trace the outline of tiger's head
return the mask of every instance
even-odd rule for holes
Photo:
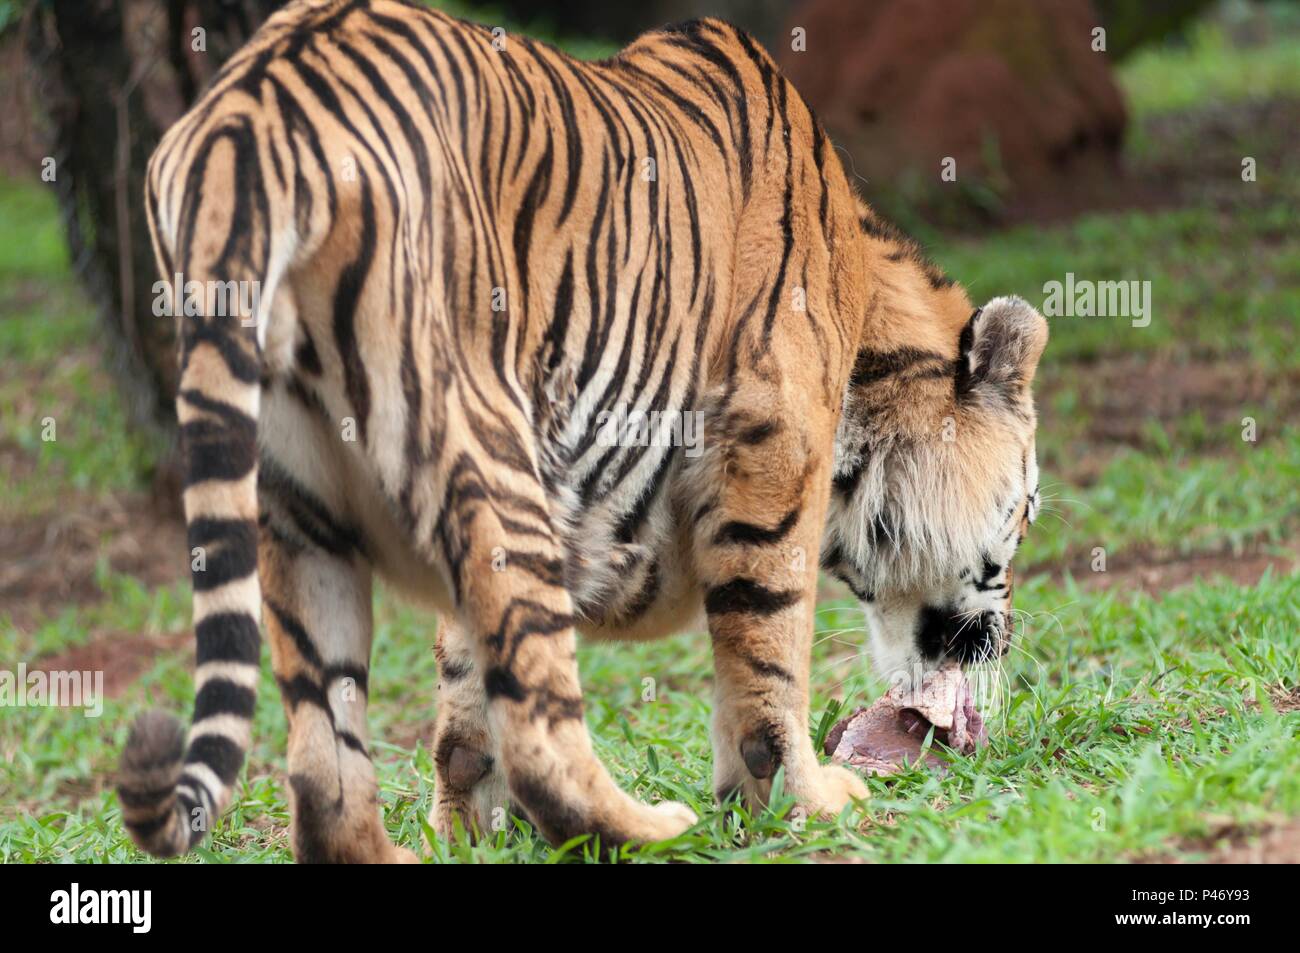
[[[1012,558],[1039,509],[1038,469],[1035,454],[1036,416],[1030,387],[1048,336],[1047,322],[1032,306],[1017,297],[996,298],[950,329],[955,339],[942,350],[920,335],[914,344],[860,348],[848,387],[836,440],[834,480],[822,559],[823,568],[844,581],[861,601],[866,613],[870,653],[877,672],[886,679],[925,673],[950,659],[965,665],[1005,655],[1011,640]]]

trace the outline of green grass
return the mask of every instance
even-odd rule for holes
[[[888,783],[872,779],[870,801],[838,823],[790,825],[784,799],[757,816],[712,802],[707,734],[707,639],[689,635],[646,646],[586,645],[579,653],[598,750],[620,783],[644,797],[684,799],[703,818],[696,829],[671,843],[628,853],[634,860],[793,860],[847,852],[872,860],[1048,861],[1121,859],[1175,852],[1224,825],[1248,827],[1300,812],[1300,777],[1291,769],[1300,753],[1300,718],[1275,713],[1269,698],[1300,681],[1300,577],[1266,578],[1253,588],[1204,583],[1163,598],[1100,596],[1035,580],[1020,600],[1035,616],[999,675],[993,741],[974,758],[956,760],[946,778],[920,769]],[[148,698],[177,710],[193,694],[185,667],[175,658],[162,660],[124,699],[110,702],[99,720],[47,709],[21,709],[7,715],[0,732],[7,758],[0,764],[0,801],[18,810],[0,824],[0,861],[123,861],[143,859],[124,837],[113,795],[86,787],[104,782],[122,742],[128,715]],[[194,860],[289,861],[282,765],[286,728],[266,661],[251,762],[236,805]],[[372,724],[378,736],[429,720],[422,701],[434,679],[427,618],[386,605],[376,639]],[[430,754],[382,743],[375,744],[387,826],[397,841],[418,851],[433,790]],[[814,721],[839,713],[842,695],[855,700],[878,688],[844,647],[827,639],[820,645],[813,668],[824,673],[814,704]],[[525,826],[488,844],[437,843],[432,856],[443,861],[544,861],[558,858]],[[151,610],[159,629],[182,630],[186,617],[169,590]],[[847,606],[824,614],[821,635],[838,632],[858,611]],[[641,679],[656,679],[657,701],[641,702]],[[832,698],[825,690],[851,672]]]
[[[1254,20],[1267,34],[1267,42],[1254,45],[1233,44],[1228,29],[1234,13],[1241,15],[1245,4],[1230,5],[1224,16],[1196,24],[1184,44],[1152,45],[1141,50],[1129,59],[1121,72],[1121,85],[1133,113],[1138,118],[1197,107],[1208,101],[1226,103],[1278,95],[1300,96],[1300,18],[1291,4],[1274,2],[1266,13]]]
[[[1300,523],[1300,431],[1288,428],[1285,439],[1266,447],[1250,446],[1234,458],[1201,458],[1171,449],[1168,454],[1150,455],[1124,450],[1102,472],[1096,483],[1081,488],[1054,480],[1050,470],[1045,471],[1047,510],[1016,558],[1026,567],[1056,561],[1075,563],[1100,546],[1110,559],[1134,549],[1164,558],[1205,552],[1240,551],[1255,543],[1277,543],[1294,535]]]
[[[1042,310],[1048,297],[1047,282],[1065,282],[1069,272],[1078,280],[1150,282],[1150,325],[1136,328],[1131,317],[1048,315],[1052,333],[1052,352],[1057,360],[1089,360],[1135,352],[1172,351],[1179,354],[1242,353],[1266,367],[1300,367],[1289,318],[1300,312],[1300,239],[1292,225],[1300,190],[1281,185],[1262,208],[1245,207],[1229,215],[1212,208],[1183,208],[1155,213],[1092,214],[1064,228],[1020,227],[998,236],[995,254],[990,255],[987,238],[968,238],[937,246],[936,256],[949,273],[961,279],[977,302],[998,294],[1017,293]],[[1240,189],[1266,189],[1267,183],[1240,184]]]
[[[645,645],[583,644],[579,654],[595,748],[621,784],[644,798],[685,800],[702,817],[696,828],[672,843],[629,852],[630,861],[794,861],[849,856],[875,861],[1117,861],[1174,856],[1195,860],[1223,830],[1255,830],[1300,816],[1300,714],[1275,708],[1300,685],[1300,575],[1272,571],[1255,585],[1209,580],[1153,596],[1121,586],[1102,592],[1060,567],[1085,565],[1094,546],[1104,547],[1113,569],[1142,560],[1295,545],[1300,517],[1300,429],[1297,425],[1295,315],[1300,312],[1300,249],[1294,229],[1300,162],[1275,130],[1244,127],[1206,158],[1215,187],[1174,208],[1092,215],[1068,224],[936,240],[935,256],[980,299],[1015,291],[1040,306],[1049,280],[1133,278],[1152,282],[1153,323],[1135,329],[1124,319],[1057,317],[1038,381],[1042,420],[1039,448],[1050,504],[1018,560],[1016,603],[1025,625],[1003,667],[988,675],[993,741],[973,758],[955,758],[947,776],[924,770],[869,784],[872,798],[834,823],[791,824],[783,796],[758,815],[712,801],[708,727],[711,692],[709,640],[697,633]],[[153,448],[134,436],[99,364],[92,308],[74,287],[49,196],[31,186],[0,182],[0,468],[5,484],[0,524],[75,509],[83,495],[138,492]],[[10,709],[0,719],[0,861],[144,862],[124,835],[110,779],[132,715],[149,706],[187,713],[194,695],[184,652],[163,654],[96,719],[60,709]],[[370,721],[386,826],[397,842],[421,851],[435,774],[429,751],[411,740],[429,733],[434,711],[433,619],[381,593],[377,601]],[[1190,47],[1140,53],[1122,74],[1139,116],[1154,118],[1133,136],[1144,162],[1196,147],[1195,122],[1175,136],[1158,124],[1185,107],[1230,110],[1240,97],[1300,95],[1291,33],[1247,53],[1221,44],[1222,24],[1194,32]],[[0,659],[30,662],[118,634],[171,636],[189,631],[188,586],[147,587],[99,563],[100,601],[55,607],[36,620],[18,626],[0,601]],[[288,862],[284,717],[266,657],[253,744],[237,798],[209,843],[186,860]],[[812,720],[818,740],[839,715],[881,691],[862,657],[861,613],[851,604],[827,602],[818,609]],[[552,851],[521,821],[485,844],[435,842],[427,856],[438,862],[548,862],[593,858],[590,843]],[[1167,407],[1156,400],[1189,373],[1223,367],[1225,384]],[[1232,156],[1270,136],[1276,145],[1256,184],[1242,184]],[[39,421],[50,414],[58,420],[58,440],[41,441]],[[1241,440],[1241,417],[1258,420],[1258,441]],[[1117,416],[1134,422],[1123,437],[1105,436]],[[656,701],[641,701],[646,678],[654,679]]]
[[[98,332],[92,307],[73,282],[53,197],[47,190],[0,179],[0,342],[0,417],[0,447],[15,447],[33,463],[31,473],[10,482],[0,501],[0,518],[54,509],[70,490],[85,492],[135,488],[156,449],[149,439],[133,432],[98,357]]]

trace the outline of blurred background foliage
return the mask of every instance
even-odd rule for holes
[[[830,129],[852,174],[865,184],[871,202],[913,231],[1048,219],[1108,205],[1126,205],[1165,186],[1125,176],[1121,149],[1131,110],[1194,101],[1207,83],[1251,89],[1262,71],[1300,69],[1295,45],[1275,48],[1270,61],[1225,54],[1217,65],[1199,49],[1196,60],[1212,77],[1130,74],[1129,89],[1120,90],[1110,64],[1121,57],[1141,58],[1143,48],[1223,44],[1226,30],[1239,42],[1298,21],[1296,4],[1273,4],[1270,18],[1255,17],[1247,0],[1227,4],[1215,24],[1196,23],[1211,0],[890,0],[652,0],[629,5],[598,0],[503,0],[479,5],[456,0],[438,5],[455,14],[553,39],[578,57],[604,57],[643,30],[691,16],[718,15],[744,26],[769,46]],[[175,379],[173,330],[150,312],[155,269],[140,201],[145,163],[164,129],[182,113],[224,61],[283,0],[0,0],[0,67],[6,80],[5,131],[0,140],[0,160],[13,175],[38,173],[46,156],[55,160],[53,187],[75,270],[97,304],[108,360],[136,426],[168,436]],[[1085,37],[1096,24],[1105,29],[1104,53],[1090,49]],[[956,162],[957,183],[940,183],[939,162]],[[193,30],[204,31],[203,50],[193,50]]]

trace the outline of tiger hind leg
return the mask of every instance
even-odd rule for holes
[[[436,649],[439,672],[436,727],[433,747],[436,772],[435,804],[428,821],[440,838],[452,839],[457,825],[476,838],[504,829],[511,807],[508,789],[501,769],[500,754],[487,719],[487,695],[473,659],[473,646],[460,626],[452,618],[441,619]]]
[[[259,539],[259,565],[264,597],[264,614],[276,677],[289,723],[288,759],[292,844],[298,862],[415,862],[416,854],[391,842],[382,823],[375,770],[368,751],[367,706],[372,625],[372,570],[358,532],[350,526],[338,496],[327,483],[329,468],[303,468],[296,452],[320,459],[309,444],[315,422],[276,402],[288,399],[273,393],[266,420],[282,438],[274,442],[282,461],[263,456],[259,494],[262,515]]]

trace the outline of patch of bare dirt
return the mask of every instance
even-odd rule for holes
[[[188,570],[184,527],[174,505],[159,497],[126,495],[70,498],[61,509],[35,517],[26,517],[0,524],[0,552],[7,554],[0,566],[0,613],[7,613],[18,627],[28,627],[73,605],[91,605],[104,597],[95,579],[98,562],[105,558],[113,571],[133,576],[150,588],[170,584],[184,577]]]
[[[191,642],[191,635],[186,632],[156,637],[139,636],[126,633],[115,633],[102,635],[85,644],[76,646],[56,656],[43,658],[31,665],[29,669],[49,672],[104,672],[103,692],[108,697],[118,697],[126,688],[151,667],[156,657],[162,654],[176,654]]]
[[[1288,96],[1240,101],[1197,104],[1193,109],[1154,116],[1144,121],[1141,133],[1149,143],[1148,153],[1134,173],[1147,180],[1176,186],[1182,200],[1203,201],[1207,198],[1239,212],[1243,204],[1267,198],[1257,189],[1242,189],[1239,178],[1221,175],[1224,168],[1240,169],[1243,155],[1255,157],[1259,169],[1282,169],[1300,158],[1300,143],[1285,131],[1300,123],[1300,100]]]
[[[1300,822],[1271,829],[1256,837],[1226,846],[1208,859],[1212,862],[1225,864],[1262,863],[1293,864],[1300,863]]]
[[[1073,373],[1042,379],[1040,402],[1040,427],[1071,432],[1070,420],[1055,421],[1054,395],[1066,388],[1077,396],[1077,410],[1069,412],[1087,421],[1083,438],[1087,452],[1072,454],[1073,460],[1057,472],[1072,484],[1085,486],[1094,482],[1116,451],[1126,448],[1151,449],[1150,424],[1177,425],[1192,413],[1199,413],[1207,431],[1201,452],[1241,447],[1242,417],[1260,415],[1257,438],[1261,443],[1279,428],[1269,426],[1269,420],[1288,420],[1300,412],[1300,371],[1271,377],[1245,359],[1179,360],[1170,356],[1134,356],[1075,367]]]
[[[1111,567],[1105,572],[1091,572],[1088,566],[1075,567],[1072,572],[1076,580],[1087,588],[1097,591],[1117,590],[1140,591],[1150,594],[1165,592],[1184,587],[1203,579],[1225,578],[1241,586],[1254,586],[1270,568],[1276,576],[1290,574],[1300,562],[1300,551],[1293,550],[1282,554],[1257,553],[1252,555],[1209,554],[1162,561],[1127,562],[1119,567]]]
[[[1210,427],[1230,425],[1234,440],[1240,440],[1240,423],[1244,410],[1269,403],[1271,395],[1290,395],[1289,404],[1300,403],[1296,396],[1300,374],[1292,373],[1284,380],[1274,382],[1245,360],[1193,361],[1177,363],[1169,359],[1131,358],[1099,364],[1088,373],[1085,395],[1095,412],[1091,436],[1100,441],[1140,445],[1147,422],[1153,418],[1163,421],[1176,420],[1198,411]]]
[[[1267,826],[1247,826],[1228,824],[1206,837],[1187,842],[1179,853],[1192,852],[1206,855],[1197,862],[1216,864],[1300,864],[1300,819]],[[1161,859],[1174,863],[1185,862],[1180,855]]]
[[[1290,714],[1300,711],[1300,687],[1294,687],[1289,689],[1279,688],[1270,693],[1272,705],[1279,714]]]
[[[1129,449],[1160,453],[1163,449],[1152,432],[1152,424],[1170,435],[1184,428],[1175,438],[1201,456],[1217,456],[1242,451],[1242,417],[1257,419],[1256,443],[1266,443],[1282,430],[1279,424],[1300,415],[1300,371],[1270,376],[1244,358],[1195,359],[1161,355],[1136,356],[1067,365],[1058,374],[1045,376],[1040,383],[1039,412],[1041,429],[1073,435],[1059,457],[1045,461],[1052,474],[1077,487],[1093,485],[1118,454]],[[1064,413],[1056,408],[1056,396],[1064,391],[1074,395],[1073,407]],[[1203,422],[1203,431],[1186,433],[1186,419],[1196,412]]]
[[[16,442],[5,440],[0,440],[0,474],[5,475],[6,479],[16,481],[29,478],[36,472],[36,462],[33,456],[24,450]]]
[[[408,749],[425,748],[431,748],[436,726],[432,721],[416,723],[406,723],[390,729],[384,733],[384,740],[393,745]]]

